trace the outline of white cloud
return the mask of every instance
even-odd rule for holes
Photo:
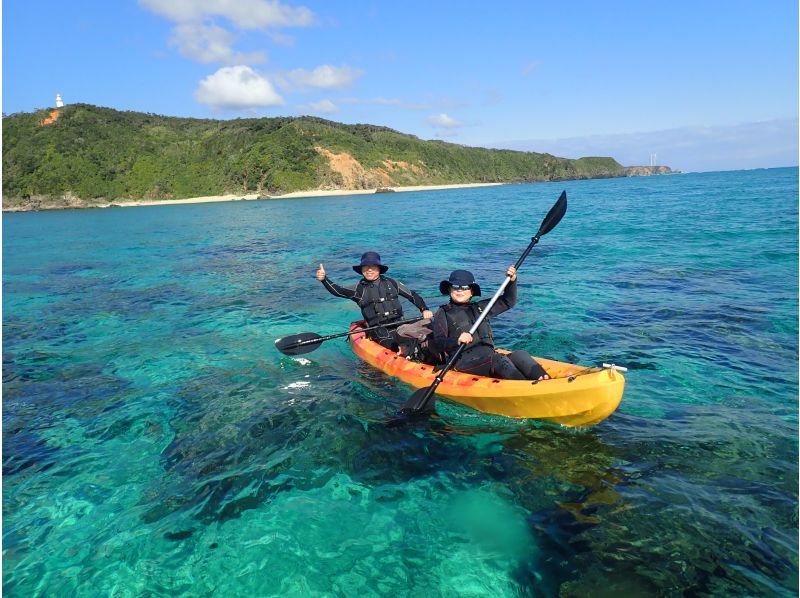
[[[138,0],[141,6],[176,23],[169,43],[177,47],[183,56],[204,63],[220,62],[227,65],[240,64],[255,64],[265,62],[264,52],[240,53],[232,49],[237,37],[230,29],[238,31],[251,30],[264,30],[274,43],[289,45],[293,44],[293,38],[278,33],[277,29],[288,27],[306,27],[315,24],[314,14],[307,8],[288,6],[277,0]],[[228,20],[229,26],[223,27],[213,22],[219,19]]]
[[[307,8],[302,6],[296,7],[285,5],[276,0],[139,0],[140,5],[177,23],[200,22],[208,18],[219,17],[225,18],[238,28],[245,29],[254,29],[292,27],[304,27],[313,25],[315,21],[313,13]]]
[[[177,46],[182,55],[202,63],[210,63],[217,62],[225,64],[253,64],[265,62],[265,55],[260,52],[249,54],[235,53],[231,47],[236,38],[234,34],[218,26],[193,23],[184,23],[175,27],[170,41],[171,45]]]
[[[407,110],[412,110],[416,111],[423,110],[429,110],[432,108],[430,104],[409,102],[394,98],[387,98],[379,97],[364,99],[349,97],[351,98],[344,98],[340,100],[341,103],[350,104],[378,105],[387,106],[391,106]]]
[[[462,127],[463,123],[453,118],[445,113],[440,113],[440,114],[431,116],[427,119],[429,124],[430,124],[437,128],[442,129],[450,130]]]
[[[329,65],[321,65],[310,71],[303,69],[295,69],[285,74],[277,79],[279,85],[286,89],[301,89],[311,87],[325,89],[340,89],[350,85],[363,74],[363,71],[349,66],[336,67]]]
[[[439,114],[430,116],[427,120],[428,124],[432,125],[435,130],[435,136],[442,139],[456,137],[458,134],[460,128],[464,126],[464,123],[444,113]]]
[[[529,62],[522,67],[522,76],[527,77],[531,75],[534,71],[538,69],[542,62],[538,60],[533,61]]]
[[[267,34],[271,41],[277,45],[288,47],[294,47],[295,43],[295,38],[291,36],[275,31],[268,31]]]
[[[313,113],[321,113],[330,114],[339,112],[338,106],[328,99],[324,99],[317,102],[315,102],[299,107],[300,111],[307,111]]]
[[[276,91],[270,81],[248,66],[231,66],[222,68],[201,81],[195,93],[195,97],[198,102],[220,109],[245,110],[279,105],[283,105],[284,101]]]

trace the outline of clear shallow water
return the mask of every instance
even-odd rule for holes
[[[11,595],[440,595],[596,595],[600,594],[797,595],[798,173],[794,168],[367,196],[3,215],[3,589]],[[356,280],[350,267],[366,249],[378,249],[393,273],[438,306],[437,283],[457,266],[472,269],[490,296],[564,187],[570,207],[562,223],[538,245],[520,273],[520,305],[494,323],[500,344],[586,365],[610,360],[631,367],[619,411],[597,428],[579,431],[485,416],[440,402],[438,420],[396,430],[381,425],[410,395],[410,389],[360,363],[342,340],[329,341],[300,361],[275,351],[274,338],[303,331],[331,334],[345,330],[358,313],[355,305],[328,295],[312,275],[321,260],[337,282]]]

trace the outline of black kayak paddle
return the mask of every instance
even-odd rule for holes
[[[369,331],[382,328],[394,327],[419,321],[421,317],[388,324],[359,329],[323,337],[315,333],[307,332],[280,338],[275,341],[276,348],[283,353],[289,355],[300,355],[311,352],[318,348],[321,343],[327,340],[338,338],[361,332]]]
[[[427,388],[420,389],[413,393],[409,400],[405,403],[400,411],[400,415],[407,418],[416,416],[427,415],[435,409],[435,401],[434,394],[446,373],[451,369],[458,359],[466,345],[460,344],[446,364],[438,373],[433,383]],[[567,206],[566,191],[562,191],[561,195],[545,217],[538,231],[514,266],[518,270],[533,248],[538,243],[539,239],[553,229],[560,221],[566,212]],[[505,280],[470,329],[468,334],[473,335],[511,280],[510,276],[506,276]]]

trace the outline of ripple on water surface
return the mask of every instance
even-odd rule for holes
[[[589,595],[610,594],[797,595],[797,172],[796,168],[424,192],[380,197],[380,219],[362,217],[375,198],[365,196],[4,215],[3,324],[3,588],[12,595]],[[312,353],[293,359],[274,350],[275,338],[304,331],[340,333],[358,313],[354,305],[328,295],[313,277],[319,262],[342,285],[356,281],[350,266],[368,249],[379,249],[392,274],[438,306],[438,282],[455,268],[469,268],[489,297],[564,187],[571,205],[562,223],[539,244],[520,272],[520,303],[493,324],[499,344],[588,365],[608,360],[629,366],[624,402],[608,421],[587,431],[481,415],[460,406],[442,403],[431,421],[390,430],[382,424],[407,398],[411,390],[358,361],[342,339],[329,340]],[[459,214],[457,226],[440,215]]]

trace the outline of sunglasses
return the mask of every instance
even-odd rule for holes
[[[470,290],[472,286],[468,285],[451,285],[450,288],[451,290],[462,291]]]

